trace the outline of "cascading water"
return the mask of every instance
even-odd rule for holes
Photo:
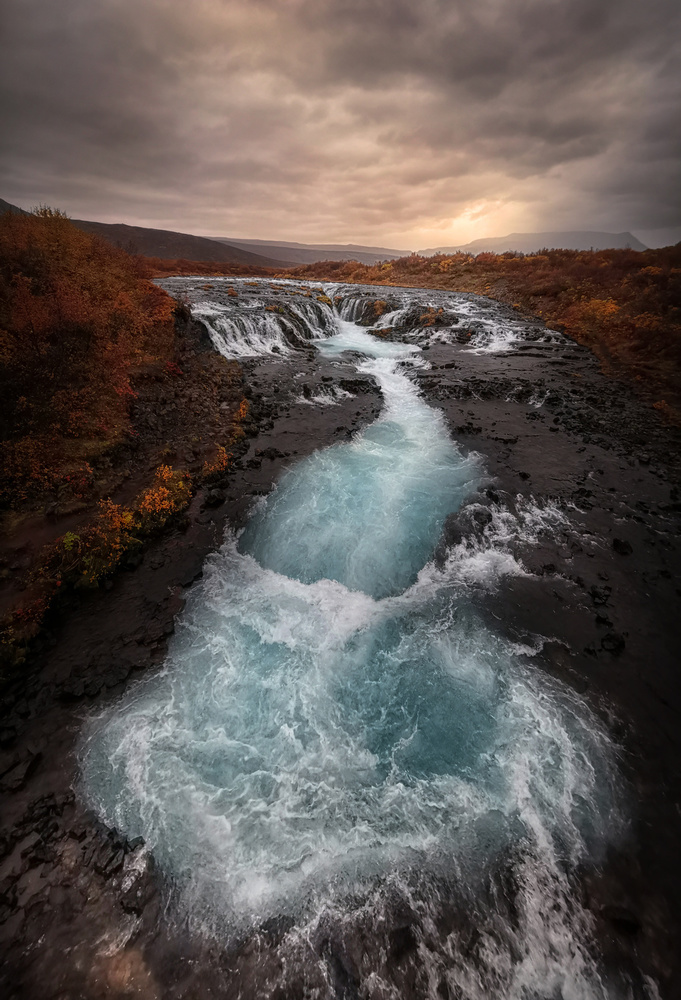
[[[138,686],[88,726],[81,757],[85,795],[104,820],[132,837],[141,835],[174,888],[180,908],[197,926],[240,939],[276,918],[284,920],[277,976],[257,985],[262,997],[284,988],[291,967],[307,967],[308,996],[584,998],[611,996],[589,947],[589,921],[571,886],[576,869],[601,851],[618,824],[608,738],[576,697],[525,664],[512,644],[492,632],[475,611],[474,592],[524,568],[511,551],[514,536],[526,543],[565,521],[558,509],[525,501],[514,514],[496,507],[481,538],[453,546],[437,566],[432,560],[446,517],[467,500],[481,474],[480,461],[460,454],[440,414],[422,402],[408,372],[422,362],[417,346],[380,340],[324,305],[324,322],[295,305],[310,325],[308,337],[325,356],[362,355],[356,367],[377,379],[385,402],[380,418],[352,440],[314,454],[288,471],[237,538],[230,533],[190,595],[162,672]],[[416,981],[406,979],[388,944],[407,915],[420,970]],[[274,338],[262,315],[254,323],[249,349],[267,353]]]

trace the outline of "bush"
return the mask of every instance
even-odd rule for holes
[[[154,485],[142,494],[137,503],[137,515],[140,531],[145,535],[162,529],[172,517],[184,509],[189,504],[192,494],[191,479],[188,473],[173,471],[170,466],[162,465],[156,472]]]

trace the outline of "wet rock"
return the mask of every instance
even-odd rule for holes
[[[18,890],[17,889],[16,878],[13,876],[6,876],[0,883],[0,924],[4,923],[17,909]]]
[[[125,852],[123,847],[117,840],[103,845],[97,853],[94,859],[94,869],[107,880],[122,868],[125,860]]]
[[[85,681],[85,694],[90,698],[96,697],[102,690],[104,686],[104,682],[102,676],[94,676]]]
[[[625,906],[613,904],[606,904],[601,908],[600,912],[603,918],[609,922],[620,933],[631,935],[636,934],[641,928],[641,922],[632,910]]]
[[[260,456],[269,460],[273,460],[285,457],[283,452],[277,448],[272,446],[261,450],[256,450],[256,455]]]
[[[394,929],[389,935],[390,957],[392,961],[399,962],[417,948],[417,939],[411,926],[405,926]]]
[[[123,661],[119,661],[105,670],[103,674],[103,684],[108,688],[113,687],[127,679],[132,669],[130,664]]]
[[[226,494],[224,490],[218,488],[214,488],[207,491],[203,501],[203,506],[210,508],[215,508],[220,506],[225,502]]]
[[[39,752],[29,755],[15,765],[4,775],[0,784],[0,788],[6,792],[14,792],[20,790],[25,786],[37,769],[42,759],[42,753]]]
[[[17,736],[17,732],[16,728],[10,725],[5,725],[0,728],[0,748],[6,748],[11,746],[15,743]]]
[[[492,522],[492,513],[485,507],[478,507],[472,511],[471,516],[472,520],[477,528],[481,531]]]
[[[608,632],[601,640],[601,647],[608,652],[614,655],[618,655],[624,650],[626,643],[624,638],[621,634],[614,632]]]
[[[602,606],[607,605],[611,592],[611,588],[608,586],[602,587],[592,586],[589,591],[592,601],[595,606]]]
[[[289,915],[279,915],[266,919],[258,928],[259,932],[270,941],[276,944],[295,926],[295,919]]]
[[[174,618],[173,614],[164,609],[152,618],[147,628],[146,639],[147,643],[153,643],[172,634],[174,627]]]
[[[135,552],[132,552],[128,555],[123,563],[123,568],[130,571],[135,569],[140,566],[143,560],[143,554],[140,550]]]
[[[120,902],[124,912],[140,916],[145,907],[153,897],[155,891],[151,879],[144,873],[133,882],[133,884],[122,894]]]

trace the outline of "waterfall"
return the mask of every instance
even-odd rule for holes
[[[409,344],[381,340],[353,320],[365,315],[364,294],[327,286],[312,300],[291,282],[274,296],[262,281],[242,307],[233,295],[222,313],[208,304],[194,310],[210,326],[215,346],[229,356],[297,350],[290,315],[308,326],[303,340],[328,357],[354,357],[357,369],[376,378],[385,402],[380,417],[354,439],[315,453],[288,470],[239,535],[229,534],[191,591],[161,672],[143,681],[87,725],[81,749],[84,796],[104,821],[133,837],[141,835],[170,883],[178,912],[208,932],[237,940],[282,919],[280,979],[259,985],[263,997],[275,993],[293,967],[306,967],[335,995],[328,957],[330,947],[346,977],[372,976],[372,996],[407,996],[397,961],[386,960],[387,936],[407,921],[421,964],[421,996],[476,998],[604,998],[610,996],[590,943],[590,921],[572,886],[580,866],[600,857],[619,828],[617,781],[607,734],[577,696],[536,670],[476,611],[475,592],[526,572],[518,551],[568,523],[558,507],[525,499],[512,511],[492,503],[484,530],[433,560],[446,517],[471,500],[483,471],[480,457],[461,453],[439,413],[425,404],[409,375],[423,361],[418,334]],[[264,305],[282,302],[283,314]]]

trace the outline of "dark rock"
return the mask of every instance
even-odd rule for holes
[[[221,505],[225,502],[226,496],[224,489],[214,488],[209,490],[204,497],[203,506],[210,508],[215,508]]]
[[[390,956],[393,961],[398,962],[410,953],[416,950],[417,946],[417,941],[413,929],[409,926],[395,928],[389,935],[390,949]]]
[[[633,549],[631,545],[628,541],[617,538],[613,538],[612,546],[615,552],[621,555],[628,555],[632,553]]]
[[[17,890],[16,879],[11,876],[7,876],[0,883],[0,924],[5,922],[11,914],[15,912],[17,908],[17,898],[18,894]]]
[[[136,569],[143,562],[143,553],[140,551],[136,551],[128,554],[123,564],[123,568],[130,570]]]
[[[126,680],[132,669],[130,662],[123,662],[119,661],[107,669],[103,675],[104,686],[111,688]]]
[[[601,640],[601,647],[607,651],[614,655],[619,655],[624,649],[626,644],[624,638],[620,633],[610,632],[605,635]]]
[[[104,686],[104,682],[102,676],[95,676],[88,679],[85,683],[85,694],[91,698],[95,697],[100,693]]]
[[[38,752],[28,756],[11,768],[3,777],[0,787],[5,791],[17,791],[23,788],[34,773],[42,760],[42,753]]]
[[[289,931],[295,926],[295,919],[289,915],[277,915],[266,920],[258,926],[258,931],[266,937],[270,942],[277,943]]]
[[[607,605],[611,591],[610,586],[602,587],[592,586],[589,592],[594,605],[599,606]]]
[[[618,932],[626,934],[636,934],[641,928],[641,924],[639,919],[628,907],[614,904],[607,904],[601,908],[601,914]]]
[[[153,897],[154,891],[153,885],[150,880],[146,875],[142,875],[122,894],[120,902],[124,911],[136,915],[140,915],[149,901]]]
[[[272,460],[284,457],[284,453],[275,447],[268,447],[259,452],[255,452],[265,458]]]
[[[17,735],[17,730],[12,726],[7,726],[7,725],[0,728],[0,747],[5,748],[9,747],[16,741]]]
[[[171,634],[174,630],[174,624],[173,615],[168,613],[164,610],[152,618],[147,628],[147,632],[145,638],[147,643],[153,643]]]
[[[473,511],[472,518],[478,528],[483,529],[492,522],[492,515],[488,508],[482,507]]]
[[[108,879],[122,868],[124,862],[125,854],[123,847],[116,842],[110,844],[106,844],[101,847],[94,862],[95,870],[106,879]]]

